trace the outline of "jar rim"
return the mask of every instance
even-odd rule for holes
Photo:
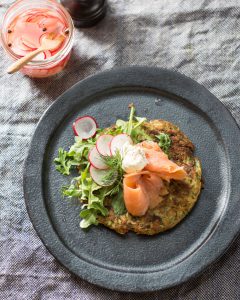
[[[45,0],[46,4],[52,5],[53,8],[58,7],[63,13],[69,27],[69,31],[68,38],[67,42],[61,50],[49,58],[42,60],[35,60],[30,62],[25,66],[37,67],[41,66],[42,67],[49,64],[50,63],[58,62],[59,58],[59,56],[62,57],[68,50],[72,45],[72,43],[74,35],[74,26],[73,21],[70,15],[66,9],[59,3],[52,0]],[[25,5],[25,4],[29,6],[29,2],[27,3],[26,4],[26,0],[17,0],[15,3],[8,8],[3,17],[1,27],[2,28],[1,33],[1,37],[2,45],[5,51],[15,60],[19,60],[22,56],[18,55],[15,54],[7,45],[3,29],[5,25],[6,19],[11,12],[15,8],[19,6],[21,7]],[[35,1],[38,6],[38,7],[35,8],[39,8],[39,2],[40,1],[35,0]],[[42,3],[41,6],[44,6],[44,3]],[[33,4],[34,0],[30,2]]]

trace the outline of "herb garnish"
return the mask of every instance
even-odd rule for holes
[[[159,140],[158,143],[161,149],[167,154],[169,153],[169,149],[171,145],[171,140],[169,135],[165,133],[161,133],[158,135],[156,135],[156,138]]]
[[[118,150],[115,155],[111,156],[102,156],[105,162],[109,169],[109,171],[105,179],[106,181],[109,180],[110,180],[111,182],[112,178],[116,178],[115,181],[122,182],[123,175],[122,162],[122,158]]]

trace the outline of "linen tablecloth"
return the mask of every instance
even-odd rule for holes
[[[45,79],[31,79],[19,73],[12,75],[6,74],[5,69],[11,63],[1,48],[0,53],[0,170],[1,174],[0,195],[0,300],[10,299],[14,300],[35,299],[95,299],[99,300],[106,299],[202,299],[206,300],[219,299],[240,299],[240,237],[236,240],[220,260],[209,268],[200,276],[180,286],[163,291],[144,294],[119,293],[98,287],[75,277],[62,267],[58,263],[46,249],[35,232],[26,211],[23,194],[23,164],[36,124],[43,113],[60,94],[85,77],[100,71],[126,65],[143,65],[164,67],[176,70],[196,80],[202,84],[221,100],[231,112],[240,125],[240,88],[239,84],[240,58],[240,0],[200,0],[196,1],[186,0],[109,0],[108,13],[104,20],[96,26],[88,29],[77,29],[72,57],[65,70],[53,78]],[[0,0],[0,13],[1,17],[13,1],[9,0]]]

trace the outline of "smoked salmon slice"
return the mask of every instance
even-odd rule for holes
[[[167,193],[163,182],[159,175],[153,173],[149,173],[149,174],[142,175],[142,179],[144,186],[144,187],[147,192],[149,199],[149,207],[150,209],[154,208],[161,202],[162,198],[161,196],[162,196]]]
[[[162,196],[168,194],[162,180],[157,174],[152,173],[148,171],[144,171],[139,174],[136,173],[132,174],[128,174],[124,177],[123,184],[124,199],[125,205],[129,213],[130,213],[134,216],[143,216],[149,208],[155,208],[159,204],[162,199],[161,195]]]
[[[184,169],[168,159],[168,157],[161,149],[157,143],[148,141],[145,141],[137,145],[143,148],[147,159],[148,163],[141,172],[126,174],[123,180],[123,193],[125,205],[128,212],[134,216],[142,216],[146,213],[149,208],[152,209],[156,207],[162,200],[162,196],[166,195],[168,192],[163,182],[163,179],[168,180],[172,179],[179,180],[184,179],[187,175]]]
[[[157,143],[149,141],[145,141],[139,144],[138,145],[144,149],[146,157],[149,163],[145,166],[144,170],[148,170],[149,171],[158,173],[163,179],[168,180],[173,179],[178,180],[182,180],[187,176],[186,172],[183,167],[180,167],[175,163],[168,159],[168,157],[161,149],[158,145]]]
[[[146,212],[149,206],[149,198],[145,189],[141,181],[141,175],[134,175],[136,176],[125,177],[123,180],[123,193],[125,205],[127,209],[128,212],[134,216],[143,216]]]

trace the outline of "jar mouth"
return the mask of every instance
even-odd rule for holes
[[[30,62],[25,66],[37,67],[41,66],[42,67],[50,63],[58,62],[59,61],[59,57],[64,56],[65,52],[67,52],[70,47],[71,49],[74,35],[74,26],[73,21],[70,15],[66,9],[57,2],[53,4],[58,6],[58,7],[63,13],[68,25],[69,32],[67,36],[67,41],[62,49],[58,52],[52,56],[43,60],[35,60]],[[1,31],[1,39],[2,45],[4,49],[7,53],[10,56],[15,60],[19,60],[22,56],[15,54],[7,44],[4,33],[7,30],[3,27],[9,24],[4,24],[9,13],[11,9],[14,9],[14,6],[18,5],[21,1],[21,0],[16,2],[11,6],[9,8],[6,12],[3,18],[3,20],[1,26],[2,30]]]

